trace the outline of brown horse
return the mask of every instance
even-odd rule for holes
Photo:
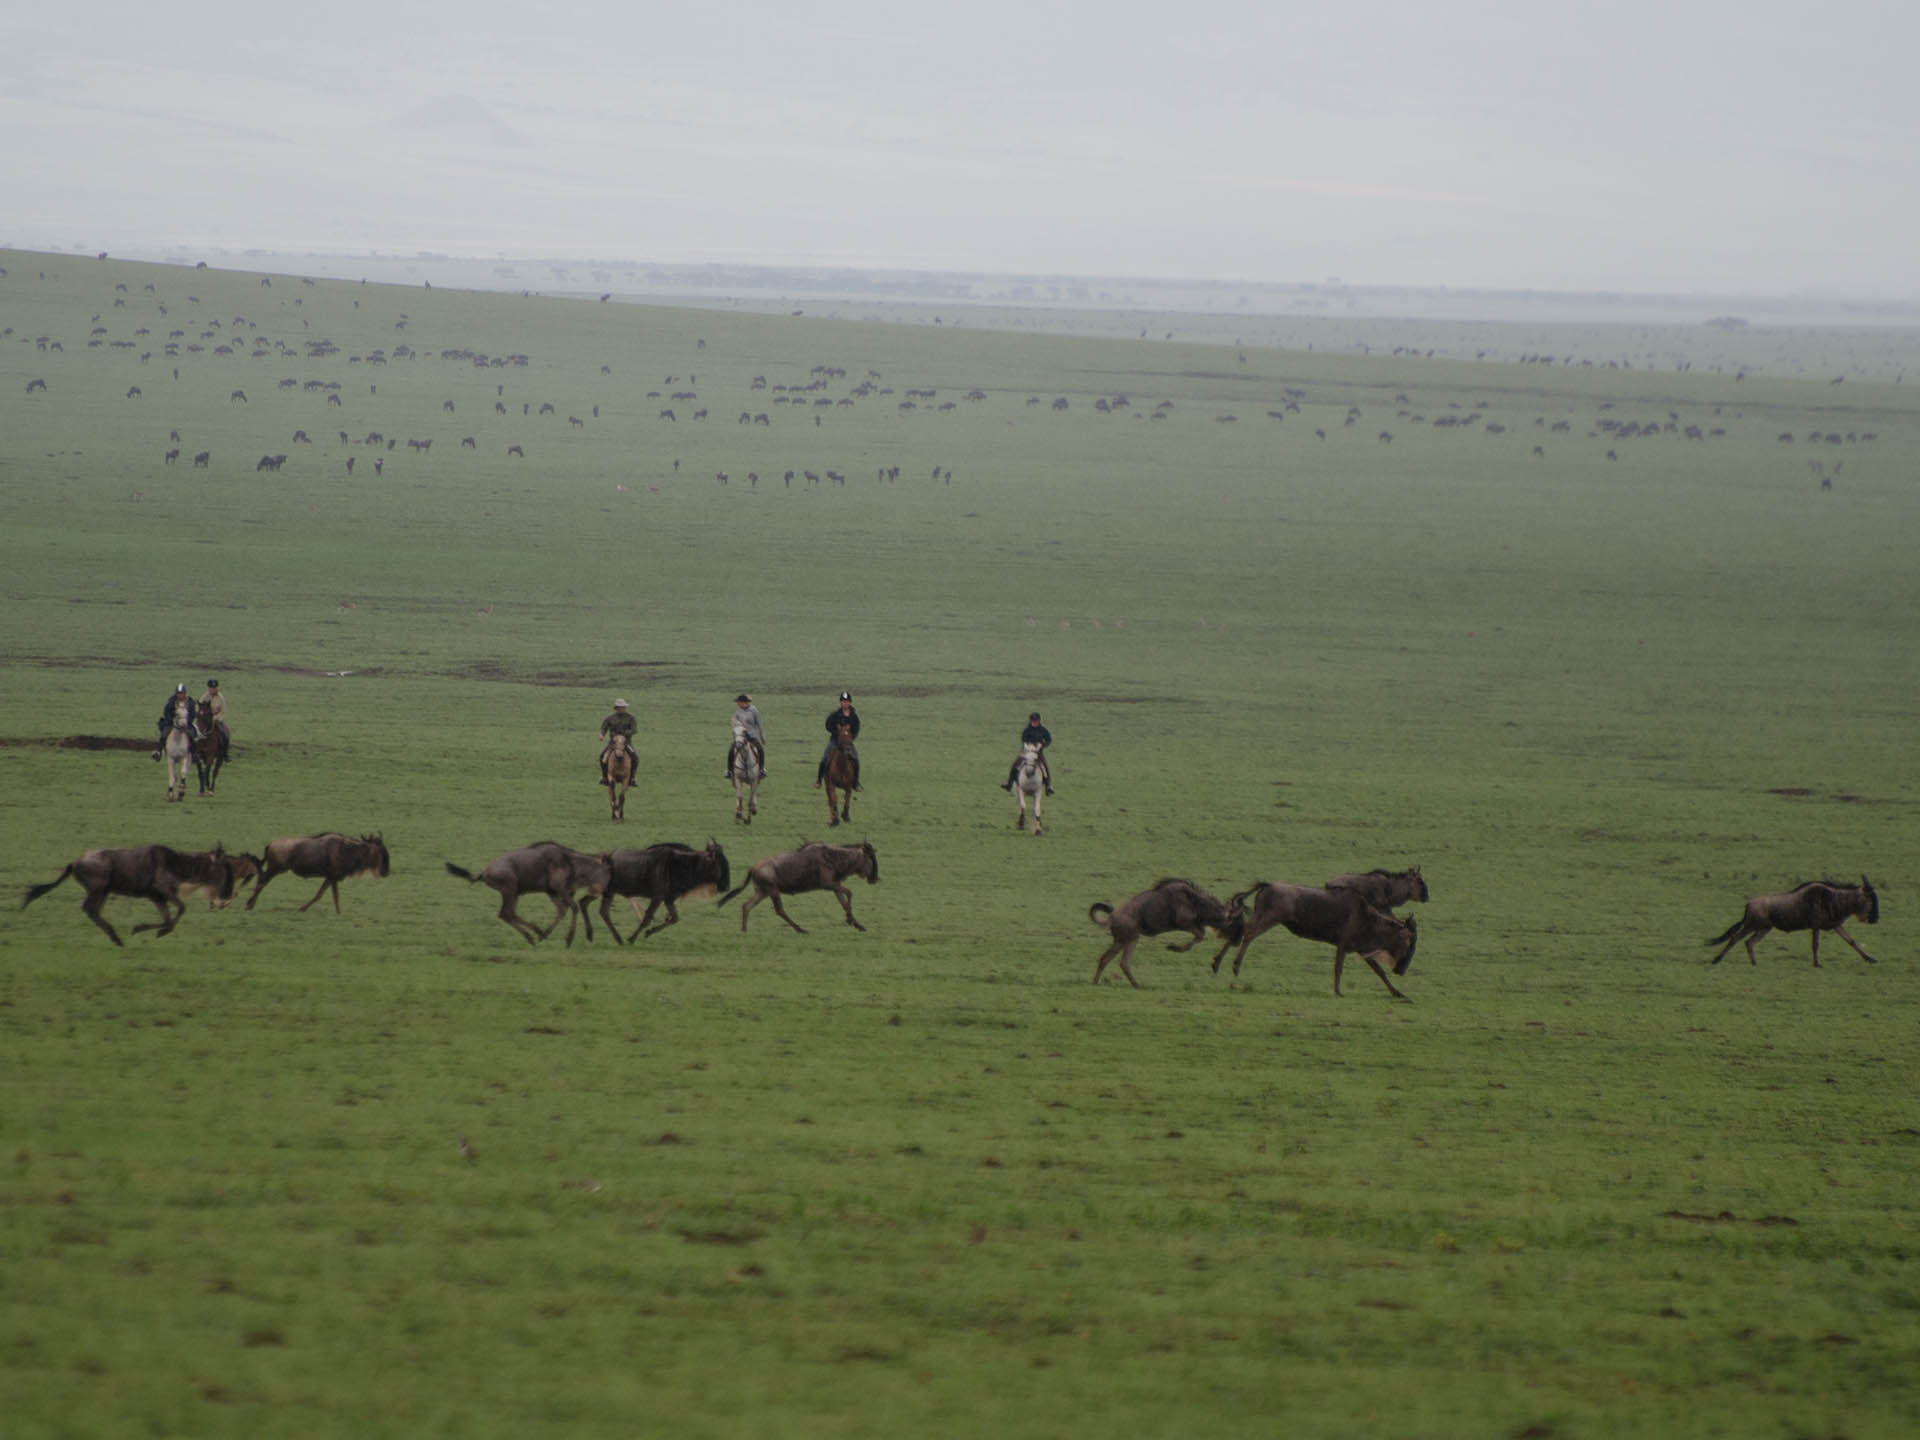
[[[826,764],[824,787],[829,808],[830,826],[837,826],[844,820],[850,820],[851,796],[857,783],[852,740],[843,730],[836,733]],[[840,798],[836,804],[836,789]]]
[[[608,778],[601,783],[607,787],[612,820],[618,822],[624,820],[624,802],[626,793],[633,781],[637,758],[625,736],[616,734],[611,737],[606,767]]]
[[[221,739],[217,725],[207,705],[196,703],[191,745],[192,755],[198,778],[200,795],[209,796],[214,794],[218,775],[224,763],[221,751]]]

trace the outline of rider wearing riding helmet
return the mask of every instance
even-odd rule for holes
[[[1050,769],[1044,751],[1052,742],[1051,734],[1041,723],[1041,717],[1038,710],[1030,713],[1027,725],[1021,734],[1020,743],[1022,747],[1031,744],[1041,746],[1040,769],[1046,795],[1050,796],[1054,793],[1050,778]],[[1001,788],[1011,792],[1023,757],[1017,755],[1010,769],[1007,780]]]
[[[826,716],[825,727],[829,738],[817,769],[815,788],[820,788],[824,780],[827,764],[842,733],[847,734],[848,749],[854,768],[854,790],[860,789],[860,759],[851,742],[859,735],[861,726],[860,718],[854,708],[850,692],[842,691],[837,708]]]
[[[162,750],[168,730],[173,726],[176,709],[181,706],[186,706],[186,723],[191,724],[193,716],[192,707],[194,703],[188,693],[188,686],[184,682],[178,684],[164,705],[158,721],[159,742],[151,757],[157,761],[162,758]]]

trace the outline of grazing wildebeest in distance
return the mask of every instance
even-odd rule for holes
[[[218,845],[210,852],[181,852],[161,845],[94,849],[79,855],[54,881],[27,889],[21,909],[72,876],[84,889],[83,913],[119,947],[124,942],[100,912],[107,898],[113,894],[150,900],[160,912],[160,921],[133,926],[134,933],[154,929],[159,936],[170,933],[186,911],[186,897],[204,893],[213,909],[223,908],[233,900],[239,884],[258,873],[258,861],[245,854],[228,854]]]
[[[615,896],[627,897],[639,922],[633,939],[649,936],[678,922],[676,902],[687,897],[706,898],[724,890],[730,882],[730,864],[715,840],[711,839],[703,850],[675,842],[665,842],[637,850],[615,850],[602,856],[609,866],[609,882],[600,902],[603,922],[618,942],[625,943],[611,919],[610,908]],[[664,904],[667,917],[657,926],[649,926],[657,909]],[[638,903],[641,897],[650,900],[643,914]]]
[[[1711,963],[1718,964],[1737,942],[1744,939],[1750,963],[1756,964],[1754,942],[1770,930],[1790,931],[1811,930],[1812,964],[1819,968],[1818,951],[1820,933],[1832,929],[1868,963],[1878,963],[1847,934],[1842,921],[1858,915],[1871,925],[1878,922],[1878,896],[1864,874],[1858,886],[1830,881],[1803,882],[1791,892],[1750,897],[1740,920],[1705,944],[1723,946]]]
[[[829,807],[830,827],[836,827],[844,820],[850,820],[851,797],[856,783],[856,771],[853,756],[853,741],[844,729],[836,733],[826,764],[823,786]],[[836,790],[840,798],[836,802]]]
[[[603,894],[608,882],[608,866],[603,856],[582,853],[548,840],[501,855],[476,874],[446,861],[445,869],[457,878],[486,883],[502,896],[499,917],[532,945],[551,934],[562,917],[570,917],[566,943],[570,946],[578,920],[585,923],[587,940],[592,940],[591,920],[587,908],[574,900],[574,892],[585,888],[589,898]],[[516,900],[522,894],[545,893],[555,905],[555,919],[542,931],[517,915]]]
[[[853,916],[848,888],[842,883],[848,877],[864,878],[870,885],[878,882],[877,859],[873,846],[867,842],[852,846],[813,842],[797,850],[762,858],[751,867],[747,881],[723,895],[717,903],[723,906],[751,885],[756,893],[743,904],[741,928],[745,932],[750,911],[763,900],[771,899],[776,914],[799,933],[807,933],[785,912],[780,896],[830,888],[840,901],[848,924],[858,930],[866,930]]]
[[[1031,797],[1033,809],[1032,833],[1036,838],[1042,834],[1041,814],[1044,779],[1041,757],[1041,746],[1034,743],[1022,744],[1020,759],[1015,767],[1014,788],[1018,802],[1016,828],[1025,829],[1027,800]]]
[[[1393,973],[1403,976],[1412,960],[1417,942],[1417,928],[1413,919],[1401,920],[1369,903],[1358,891],[1260,882],[1232,899],[1236,905],[1251,897],[1252,904],[1233,964],[1233,974],[1237,976],[1250,942],[1275,925],[1282,925],[1295,935],[1335,946],[1334,993],[1339,997],[1342,969],[1347,953],[1360,955],[1396,998],[1405,1000],[1374,957],[1383,952],[1393,960]],[[1212,964],[1216,973],[1228,947],[1224,945]]]
[[[1418,866],[1398,873],[1377,868],[1365,873],[1343,874],[1326,881],[1326,888],[1353,890],[1378,909],[1390,912],[1400,905],[1412,902],[1426,902],[1429,898],[1428,887]]]
[[[757,789],[764,773],[756,746],[744,736],[737,736],[732,742],[729,754],[729,769],[736,794],[736,822],[750,826],[757,811]]]
[[[1130,956],[1141,937],[1179,931],[1190,934],[1187,944],[1166,947],[1179,954],[1190,950],[1202,940],[1210,927],[1229,945],[1239,938],[1244,924],[1244,912],[1238,898],[1227,904],[1185,879],[1167,878],[1115,907],[1098,902],[1089,907],[1088,918],[1107,931],[1113,939],[1097,962],[1093,983],[1098,984],[1108,962],[1117,956],[1119,967],[1134,988],[1140,988],[1130,968]]]
[[[291,873],[300,878],[321,878],[321,885],[312,898],[298,908],[303,913],[331,889],[337,915],[340,911],[339,881],[367,874],[383,878],[390,874],[389,853],[380,834],[366,835],[356,839],[334,831],[316,835],[275,838],[266,845],[261,874],[245,908],[251,911],[268,883],[280,873]]]
[[[610,738],[607,761],[607,778],[601,782],[607,788],[612,820],[617,822],[624,820],[624,800],[634,778],[638,758],[624,735],[615,734]]]

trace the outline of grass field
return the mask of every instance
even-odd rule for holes
[[[0,870],[21,890],[95,844],[259,847],[280,833],[383,831],[395,870],[303,915],[306,881],[114,950],[61,887],[0,928],[0,1431],[11,1434],[1011,1434],[1780,1435],[1906,1435],[1920,1423],[1915,803],[1920,406],[1909,386],[1221,348],[389,289],[0,251],[0,545],[9,615],[0,665]],[[828,832],[810,771],[843,686],[865,720],[853,835],[876,845],[883,881],[853,895],[860,935],[818,894],[790,905],[808,935],[699,903],[642,947],[526,945],[446,871],[547,836],[588,849],[719,837],[735,866]],[[1415,863],[1433,886],[1401,1006],[1355,965],[1336,1000],[1325,948],[1263,937],[1238,983],[1143,943],[1139,989],[1087,983],[1105,938],[1084,915],[1174,873],[1217,891]],[[172,685],[228,690],[237,754],[215,797],[169,806],[145,752],[63,749],[69,735],[145,736]],[[1778,935],[1714,968],[1703,945],[1754,892],[1867,874],[1884,920],[1851,931],[1882,964]],[[1046,836],[1017,835],[1000,782],[1029,708],[1057,737]],[[746,687],[768,720],[770,780],[748,832],[721,777],[731,696]],[[634,702],[647,765],[617,829],[594,782],[595,730],[616,694]]]

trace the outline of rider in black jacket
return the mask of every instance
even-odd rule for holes
[[[826,715],[825,726],[829,738],[817,769],[815,788],[820,788],[824,780],[827,764],[840,734],[844,731],[847,735],[854,766],[855,780],[854,789],[859,790],[860,761],[857,750],[853,749],[851,743],[860,734],[861,722],[853,706],[850,693],[842,691],[837,708]]]
[[[1045,750],[1052,742],[1052,734],[1042,725],[1039,712],[1035,711],[1030,714],[1027,726],[1021,733],[1020,745],[1036,744],[1041,747],[1040,767],[1046,795],[1050,796],[1054,793],[1050,778],[1050,770],[1045,755]],[[1001,788],[1011,792],[1020,766],[1020,757],[1017,755],[1010,769],[1007,780]]]

